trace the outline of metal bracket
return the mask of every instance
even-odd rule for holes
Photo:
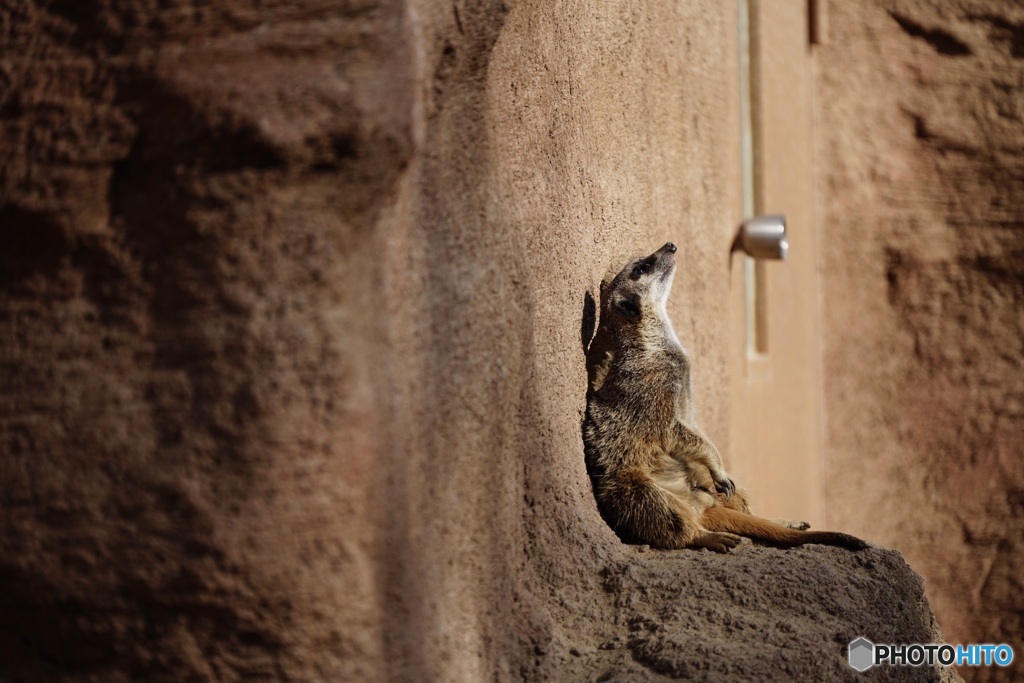
[[[763,215],[750,218],[741,227],[737,240],[738,246],[747,254],[753,258],[758,259],[785,260],[788,252],[788,245],[785,216],[781,215]]]

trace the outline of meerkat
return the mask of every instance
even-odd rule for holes
[[[745,537],[785,548],[814,542],[861,550],[867,544],[854,536],[835,532],[807,531],[807,524],[771,521],[750,514],[747,496],[726,473],[721,456],[713,444],[696,426],[689,357],[676,336],[665,307],[676,269],[675,245],[668,243],[651,255],[631,261],[618,274],[602,282],[598,328],[587,351],[588,391],[584,438],[587,466],[601,514],[624,542],[664,549],[703,548],[725,553]]]

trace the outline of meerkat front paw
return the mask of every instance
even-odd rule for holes
[[[727,500],[730,500],[735,492],[736,487],[733,481],[723,472],[713,474],[716,491],[725,495]]]

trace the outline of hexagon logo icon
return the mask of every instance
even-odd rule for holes
[[[859,637],[850,643],[848,647],[848,662],[850,666],[859,672],[863,672],[873,666],[874,644],[863,637]]]

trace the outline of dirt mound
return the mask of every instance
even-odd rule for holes
[[[863,634],[874,642],[942,642],[923,594],[923,583],[895,551],[873,548],[855,553],[824,546],[809,546],[788,551],[745,544],[729,555],[690,551],[662,552],[641,549],[629,550],[600,572],[600,585],[610,599],[611,619],[598,622],[569,617],[559,632],[563,653],[558,671],[560,680],[637,681],[679,679],[712,680],[859,680],[863,677],[847,665],[847,644]],[[953,670],[878,669],[873,675],[877,680],[957,680]]]

